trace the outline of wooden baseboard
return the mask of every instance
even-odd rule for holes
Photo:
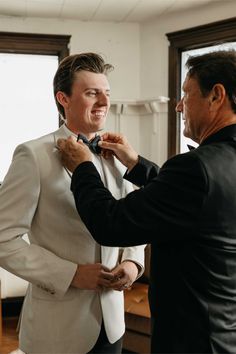
[[[124,336],[123,344],[123,348],[124,348],[130,351],[141,354],[150,354],[151,352],[151,340],[149,335],[142,334],[135,331],[127,330],[126,328],[126,332]]]

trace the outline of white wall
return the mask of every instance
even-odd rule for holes
[[[220,0],[201,9],[196,9],[167,15],[163,15],[158,19],[148,23],[142,24],[140,27],[140,83],[141,83],[140,94],[142,98],[158,96],[161,95],[168,96],[168,49],[169,43],[165,33],[172,32],[200,25],[222,20],[233,17],[236,12],[236,1]],[[162,148],[161,155],[153,151],[153,155],[155,156],[158,163],[162,164],[167,159],[167,119],[163,119],[162,122],[160,135],[158,133],[159,144]],[[150,130],[150,135],[154,141],[156,138]],[[145,121],[143,129],[148,129],[148,124],[145,128]]]
[[[217,21],[223,20],[228,18],[232,18],[236,12],[236,1],[222,0],[214,4],[210,4],[201,9],[197,9],[166,15],[155,21],[148,23],[142,24],[140,30],[140,46],[141,50],[140,54],[141,70],[141,90],[140,92],[141,96],[150,96],[154,93],[158,95],[168,95],[168,49],[169,43],[165,33],[172,32]]]
[[[115,66],[115,70],[110,75],[110,81],[112,89],[112,98],[118,99],[122,98],[133,99],[139,98],[140,92],[139,71],[140,73],[140,44],[139,25],[134,23],[112,23],[86,22],[71,20],[40,19],[32,18],[0,17],[0,31],[6,31],[32,33],[38,33],[71,35],[71,45],[70,52],[71,54],[88,51],[93,51],[103,54],[106,60]]]

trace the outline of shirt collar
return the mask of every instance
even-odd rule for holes
[[[236,141],[236,124],[232,124],[221,129],[217,132],[213,134],[204,140],[200,145],[201,146],[210,144],[215,142],[226,141]]]
[[[63,126],[65,133],[67,137],[71,136],[71,135],[77,138],[77,135],[68,128],[64,122]]]

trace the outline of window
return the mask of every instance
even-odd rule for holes
[[[68,54],[68,43],[71,36],[62,36],[31,34],[0,32],[0,75],[1,79],[0,92],[1,131],[0,132],[0,149],[1,153],[0,166],[0,182],[2,181],[10,164],[13,151],[19,143],[38,137],[56,129],[59,124],[57,111],[53,96],[53,76],[57,68],[59,61]]]
[[[59,61],[69,54],[68,47],[70,36],[56,35],[14,33],[6,32],[0,32],[0,75],[1,79],[0,94],[0,118],[1,122],[0,141],[0,150],[1,154],[0,165],[0,182],[4,177],[9,166],[13,151],[18,144],[24,141],[32,139],[56,129],[59,124],[59,120],[53,95],[53,87],[52,80],[58,65]],[[25,290],[27,286],[27,282],[0,268],[1,290],[1,298],[20,296],[24,295]]]
[[[0,162],[0,182],[2,181],[10,164],[13,151],[19,143],[38,137],[56,129],[59,124],[58,116],[53,94],[53,77],[58,65],[58,61],[68,54],[68,43],[70,36],[61,36],[30,34],[0,32],[0,70],[1,84],[0,89],[1,121],[0,142],[1,159]]]
[[[222,45],[223,43],[236,42],[236,18],[230,19],[196,27],[176,32],[168,33],[167,37],[170,42],[169,51],[169,96],[170,98],[168,112],[168,156],[170,157],[181,151],[181,121],[179,115],[176,114],[175,107],[181,96],[181,70],[184,52],[188,52],[194,50],[207,47],[210,51],[212,46],[218,45]]]
[[[1,155],[0,164],[0,181],[2,181],[9,167],[14,149],[19,144],[23,142],[43,135],[57,129],[58,125],[58,115],[55,102],[54,101],[52,85],[53,77],[58,65],[58,56],[50,56],[23,54],[14,54],[0,53],[0,71],[1,83],[0,87],[1,115],[0,146]]]

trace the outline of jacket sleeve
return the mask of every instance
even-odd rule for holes
[[[193,236],[198,226],[199,213],[201,209],[208,186],[208,182],[205,171],[198,158],[193,154],[190,155],[188,154],[181,154],[167,161],[160,170],[157,176],[148,181],[145,187],[128,194],[124,199],[116,200],[104,186],[94,166],[91,162],[85,162],[78,166],[72,177],[72,181],[71,188],[74,195],[77,209],[82,219],[97,242],[109,246],[125,246],[138,245],[148,243],[164,243],[171,240],[179,240],[189,238],[190,235]]]
[[[76,269],[76,264],[60,258],[53,253],[42,247],[37,244],[37,240],[30,244],[23,240],[22,236],[30,231],[31,225],[38,206],[38,202],[40,197],[40,171],[38,170],[36,157],[30,148],[26,145],[22,144],[16,148],[11,165],[0,189],[0,266],[12,273],[30,282],[57,297],[61,297],[67,291]]]
[[[136,185],[140,187],[145,185],[154,178],[158,175],[160,168],[154,163],[150,161],[139,155],[139,159],[138,163],[130,172],[126,171],[124,178]]]
[[[131,261],[135,263],[139,266],[138,268],[139,270],[138,275],[136,279],[138,279],[143,273],[144,272],[145,254],[144,252],[146,245],[141,245],[139,246],[125,247],[122,249],[121,262],[126,261]]]

